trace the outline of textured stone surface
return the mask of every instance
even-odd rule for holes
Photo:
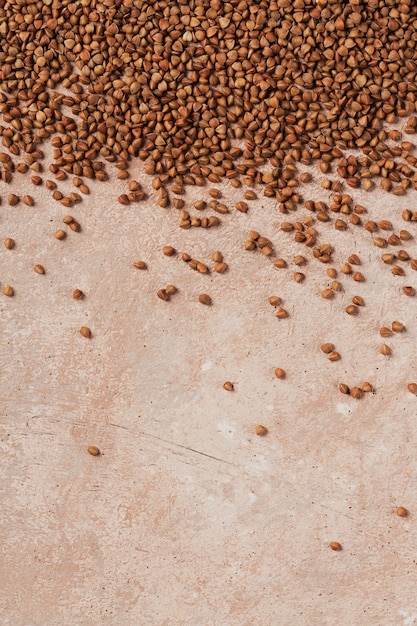
[[[2,190],[0,236],[16,239],[14,250],[1,249],[1,286],[13,285],[15,297],[0,296],[1,340],[1,426],[2,508],[1,624],[17,626],[91,625],[174,626],[381,625],[416,624],[415,581],[417,540],[414,525],[416,505],[416,397],[407,391],[407,383],[417,380],[415,299],[401,295],[402,284],[417,285],[409,267],[404,278],[392,276],[367,232],[354,226],[341,233],[328,224],[319,225],[320,241],[335,243],[334,267],[340,268],[352,252],[360,256],[366,281],[362,285],[342,276],[343,290],[330,302],[319,295],[330,282],[321,263],[311,258],[305,268],[306,280],[299,285],[292,280],[292,257],[307,250],[278,228],[283,217],[261,191],[246,215],[233,210],[218,229],[178,229],[176,211],[159,208],[153,199],[127,207],[117,204],[117,197],[127,189],[125,183],[91,184],[92,194],[70,210],[53,201],[44,187],[35,188],[17,174],[12,187],[35,196],[36,206],[7,207]],[[351,192],[368,210],[368,219],[392,219],[395,229],[417,227],[401,222],[401,211],[413,201],[375,193]],[[288,259],[289,270],[275,270],[271,260],[242,248],[250,228],[271,239],[278,256]],[[184,251],[213,267],[210,255],[220,249],[230,270],[224,274],[198,275],[179,259]],[[379,355],[379,327],[396,319],[405,323],[407,331],[384,340],[393,348],[392,358]],[[341,395],[337,384],[359,385],[368,379],[377,391],[358,400]],[[53,235],[68,212],[81,222],[82,230],[60,242]],[[290,317],[277,321],[267,298],[279,294]],[[354,319],[343,312],[354,294],[363,296],[366,305]],[[333,342],[342,359],[332,364],[319,349],[323,342]],[[157,299],[156,292],[172,282],[179,290],[168,303]],[[303,190],[305,199],[329,199],[329,193],[314,185]],[[243,190],[228,190],[224,198],[229,207],[243,197]],[[210,308],[198,303],[198,293],[208,293],[214,302]],[[410,509],[410,517],[398,518],[394,512],[400,504]],[[146,260],[149,269],[141,272],[131,266],[135,260]],[[162,246],[174,245],[179,255],[163,256]],[[269,429],[266,438],[254,435],[259,422]],[[134,168],[131,173],[151,192],[149,182]],[[97,445],[102,453],[98,458],[87,454],[88,445]],[[207,198],[207,191],[196,188],[188,198]],[[72,300],[75,287],[85,291],[85,300]],[[90,327],[92,339],[80,337],[80,326]],[[285,368],[286,379],[276,380],[274,368]],[[342,552],[330,551],[329,541],[340,541]],[[417,257],[414,240],[401,246]],[[32,271],[36,262],[45,266],[45,276]],[[223,390],[225,380],[233,381],[234,392]]]

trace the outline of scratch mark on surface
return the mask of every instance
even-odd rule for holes
[[[201,451],[192,448],[188,446],[182,445],[175,442],[169,441],[155,435],[147,434],[149,433],[142,432],[143,435],[148,436],[168,444],[176,446],[180,448],[200,455],[217,461],[225,464],[234,466],[234,464],[230,462]]]
[[[331,506],[323,504],[319,504],[320,507],[327,512],[328,511],[330,511],[347,519],[351,520],[355,525],[359,526],[360,522],[355,518],[353,514],[351,516],[349,513],[340,510]]]
[[[361,445],[368,448],[371,448],[376,447],[360,440],[356,440],[350,437],[341,435],[333,434],[332,435],[333,437],[344,440],[348,442],[358,444],[356,445]]]

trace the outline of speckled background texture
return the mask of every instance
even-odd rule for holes
[[[32,187],[25,176],[14,175],[14,191],[34,195],[35,206],[6,206],[7,186],[1,189],[0,236],[16,239],[14,250],[1,249],[1,286],[13,285],[15,297],[0,296],[1,338],[1,624],[7,626],[107,625],[122,626],[411,626],[417,623],[416,584],[416,398],[406,388],[416,379],[416,299],[402,295],[402,285],[416,285],[415,274],[407,265],[405,277],[393,276],[365,229],[350,226],[346,232],[335,231],[333,223],[317,224],[321,242],[335,245],[332,266],[339,270],[352,252],[360,255],[364,284],[339,273],[343,288],[330,302],[319,296],[330,280],[310,250],[279,229],[282,219],[298,220],[309,213],[305,208],[290,216],[280,215],[276,201],[265,198],[260,188],[246,215],[234,210],[245,190],[218,185],[230,210],[218,228],[181,230],[176,209],[159,208],[148,177],[135,165],[130,172],[146,188],[148,200],[125,207],[116,202],[127,186],[110,167],[111,182],[90,184],[91,194],[69,211],[53,200],[44,186]],[[347,188],[352,197],[368,209],[365,219],[391,219],[395,232],[405,227],[416,236],[417,225],[400,220],[403,208],[416,209],[414,194],[399,198],[377,191],[368,194]],[[224,274],[194,272],[179,258],[184,251],[214,268],[209,256],[219,249],[230,269]],[[243,249],[251,228],[272,240],[273,259]],[[393,320],[403,321],[407,330],[385,340],[393,352],[389,358],[380,354],[379,326],[390,326]],[[81,223],[82,230],[58,242],[53,236],[68,211]],[[376,390],[358,400],[340,394],[337,384],[360,385],[368,379]],[[322,189],[317,174],[312,185],[302,187],[303,198],[328,201],[332,194]],[[298,285],[293,279],[295,253],[307,256],[306,280]],[[323,342],[333,342],[343,358],[332,364],[319,349]],[[267,299],[278,294],[290,315],[279,321]],[[364,297],[365,305],[355,318],[343,312],[355,294]],[[168,303],[157,299],[156,292],[172,282],[179,290]],[[185,200],[207,199],[208,187],[189,190]],[[212,296],[212,307],[200,305],[197,294],[204,292]],[[288,269],[273,268],[275,256],[287,259]],[[416,258],[415,239],[400,245]],[[259,422],[269,428],[266,438],[254,435]],[[102,455],[94,458],[87,453],[88,445],[98,445]],[[165,258],[162,246],[173,245],[178,254]],[[405,519],[394,514],[400,504],[411,512]],[[91,327],[92,339],[80,337],[79,327]],[[71,298],[75,287],[85,291],[84,301]],[[138,259],[149,264],[145,272],[132,267]],[[275,379],[275,367],[285,368],[285,380]],[[329,541],[340,541],[342,552],[330,551]],[[45,265],[45,276],[33,272],[34,263]],[[225,380],[234,382],[234,392],[223,390]],[[69,181],[59,188],[73,190]]]

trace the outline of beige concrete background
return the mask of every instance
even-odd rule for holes
[[[0,235],[16,239],[15,250],[1,249],[1,286],[13,285],[15,297],[0,296],[1,340],[1,624],[17,626],[94,625],[170,626],[417,625],[416,448],[416,397],[407,391],[407,383],[416,380],[416,301],[401,294],[402,285],[416,285],[415,275],[405,263],[406,277],[393,277],[366,230],[351,225],[346,233],[336,231],[332,223],[317,225],[321,241],[335,244],[334,265],[338,270],[352,252],[360,256],[366,281],[360,284],[340,274],[344,290],[328,302],[319,293],[329,282],[324,266],[309,254],[304,284],[294,283],[292,258],[308,250],[278,229],[283,218],[276,203],[259,195],[245,215],[232,209],[245,192],[220,185],[230,211],[218,229],[179,229],[177,211],[158,207],[149,181],[136,163],[130,172],[149,192],[149,200],[125,208],[116,202],[128,185],[112,176],[110,183],[89,183],[92,193],[70,211],[53,201],[45,187],[33,187],[28,179],[16,173],[11,187],[35,197],[35,206],[7,206],[8,187],[1,188]],[[392,219],[395,233],[405,227],[415,234],[417,226],[400,220],[403,208],[415,209],[415,192],[401,199],[377,192],[346,190],[368,209],[367,219]],[[250,228],[271,239],[277,255],[289,261],[287,270],[275,270],[272,260],[242,249]],[[215,249],[222,250],[230,271],[200,276],[179,259],[183,251],[214,267],[209,257]],[[379,355],[379,327],[397,319],[405,323],[407,331],[385,340],[394,349],[391,358]],[[338,383],[359,384],[370,380],[376,391],[357,401],[338,392]],[[53,236],[67,211],[80,221],[83,230],[58,242]],[[330,200],[318,177],[302,190],[305,199]],[[279,295],[291,317],[279,322],[267,300],[270,295]],[[355,294],[364,296],[365,304],[356,318],[343,312]],[[318,347],[330,340],[343,357],[331,364]],[[159,300],[155,293],[170,282],[179,288],[169,303]],[[209,187],[192,189],[186,199],[206,198]],[[206,307],[196,301],[200,292],[211,294],[214,306]],[[170,259],[162,254],[163,245],[173,245],[179,253]],[[270,430],[264,439],[253,434],[258,422]],[[103,452],[96,459],[85,452],[93,443]],[[82,325],[92,328],[90,341],[78,335]],[[394,514],[399,504],[410,509],[407,519]],[[415,239],[401,245],[417,258]],[[75,287],[85,291],[85,301],[71,299]],[[276,366],[287,370],[285,381],[273,377]],[[341,541],[344,550],[332,553],[328,542]],[[140,272],[131,265],[145,259],[149,270]],[[45,276],[33,272],[35,262],[45,265]],[[226,379],[236,384],[233,393],[221,388]],[[68,180],[59,189],[73,190]],[[297,219],[309,213],[300,208]]]

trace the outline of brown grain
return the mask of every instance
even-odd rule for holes
[[[277,259],[276,259],[273,264],[275,268],[281,269],[287,267],[287,264],[285,260],[281,258]]]
[[[176,252],[175,248],[171,246],[167,245],[162,248],[163,254],[166,256],[173,256]]]
[[[405,326],[404,324],[400,322],[395,320],[396,321],[393,321],[391,326],[393,331],[396,332],[402,332],[405,330]]]
[[[222,274],[227,271],[228,267],[228,266],[226,263],[222,262],[221,263],[217,263],[214,267],[214,270],[218,273]]]
[[[360,260],[359,256],[355,254],[351,254],[348,259],[348,262],[352,265],[360,265]]]
[[[197,262],[196,268],[197,272],[202,273],[200,274],[205,274],[209,272],[209,269],[207,265],[201,262]]]
[[[23,203],[28,206],[33,206],[34,204],[34,200],[32,196],[28,195],[24,195],[22,198]]]
[[[270,296],[268,300],[271,305],[275,307],[280,305],[281,303],[281,298],[277,296]]]
[[[15,194],[9,194],[7,199],[10,206],[14,206],[18,204],[20,201],[20,197]]]
[[[325,343],[321,345],[321,351],[326,354],[329,354],[333,352],[335,348],[334,344],[330,343]]]
[[[327,289],[322,290],[321,295],[324,299],[332,299],[334,295],[334,291],[330,288],[325,288]]]
[[[408,511],[405,507],[401,506],[399,506],[396,510],[396,512],[397,516],[404,517],[408,516]]]
[[[379,331],[380,335],[383,337],[387,337],[392,336],[393,333],[391,329],[387,327],[381,327]]]
[[[390,347],[386,344],[382,344],[380,347],[379,352],[383,355],[388,356],[392,354],[392,351]]]
[[[165,289],[161,289],[157,291],[157,297],[162,300],[164,301],[168,301],[169,299],[169,295],[166,291]]]
[[[396,260],[396,255],[395,255],[391,253],[386,253],[381,256],[382,261],[387,264],[390,264]]]
[[[207,294],[203,293],[198,296],[198,299],[200,303],[206,305],[210,305],[212,304],[212,300],[210,296]]]
[[[7,249],[13,249],[15,245],[15,241],[11,238],[7,238],[5,239],[4,240],[4,245],[6,248]]]
[[[245,250],[250,251],[252,251],[256,249],[257,247],[256,242],[250,239],[246,241],[244,246]]]
[[[288,317],[289,316],[288,311],[283,308],[279,308],[275,315],[278,319],[284,319]]]
[[[359,310],[357,306],[353,305],[349,305],[345,308],[345,312],[348,314],[353,316],[358,314]]]
[[[387,240],[381,237],[374,237],[373,240],[374,245],[380,248],[383,248],[387,246]]]
[[[399,235],[400,240],[405,241],[412,239],[412,236],[410,232],[406,230],[400,230]]]
[[[409,253],[408,255],[407,251],[400,249],[397,254],[397,258],[402,261],[408,261],[410,258]]]

